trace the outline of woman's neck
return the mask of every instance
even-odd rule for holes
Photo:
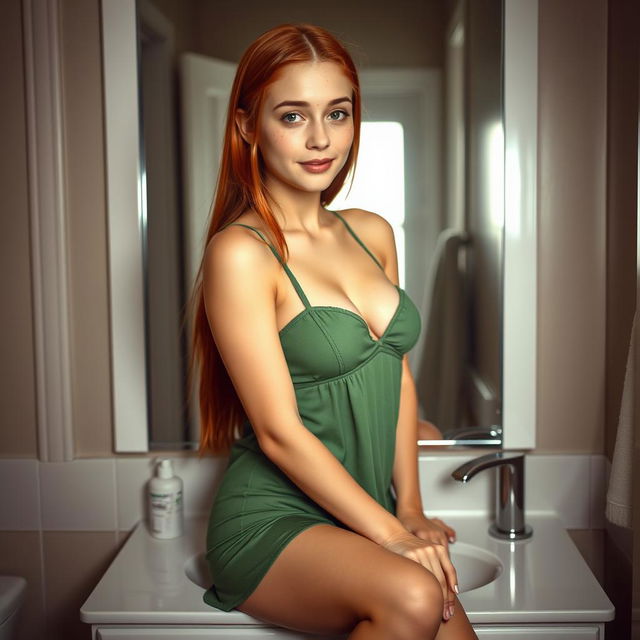
[[[315,235],[319,232],[322,225],[323,208],[320,202],[320,192],[305,192],[287,188],[281,182],[277,185],[266,183],[272,197],[270,202],[277,220],[283,232],[304,232],[310,235]]]

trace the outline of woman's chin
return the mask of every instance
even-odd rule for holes
[[[286,181],[278,180],[286,189],[308,194],[313,193],[319,194],[326,190],[333,182],[336,176],[328,177],[322,177],[325,179],[318,179],[306,180]]]

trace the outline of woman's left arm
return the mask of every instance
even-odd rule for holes
[[[448,548],[448,542],[455,541],[456,531],[438,518],[427,518],[423,512],[419,483],[417,434],[418,408],[416,388],[409,366],[407,353],[403,357],[400,405],[396,433],[396,446],[393,471],[393,485],[397,496],[396,515],[406,529],[418,537],[439,542]]]
[[[408,355],[404,354],[402,365],[402,377],[399,412],[396,430],[396,444],[393,471],[393,483],[397,499],[396,509],[398,518],[402,521],[403,517],[412,517],[423,513],[422,501],[419,484],[417,435],[417,396],[413,379],[408,362]]]
[[[438,518],[427,518],[423,512],[419,485],[418,466],[418,408],[416,388],[408,363],[408,354],[403,356],[401,391],[399,414],[396,430],[396,446],[393,470],[393,485],[397,496],[396,515],[406,529],[418,537],[439,542],[448,548],[448,541],[455,541],[456,531]],[[399,285],[397,255],[393,229],[387,220],[377,214],[360,210],[368,215],[356,217],[359,224],[366,225],[366,237],[372,239],[371,245],[383,256],[384,272],[394,284]]]

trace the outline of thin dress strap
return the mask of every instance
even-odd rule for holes
[[[345,225],[348,231],[373,259],[380,268],[380,269],[384,271],[384,269],[373,253],[369,250],[366,246],[353,230],[346,220],[336,211],[332,210],[327,210],[335,214],[339,218],[340,218]]]
[[[288,266],[283,260],[275,248],[257,228],[243,223],[235,222],[222,226],[222,230],[228,226],[237,225],[246,227],[256,232],[269,247],[275,256],[283,267],[296,291],[301,300],[306,308],[312,307],[311,306],[302,288]]]

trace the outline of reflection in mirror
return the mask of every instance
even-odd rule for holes
[[[409,356],[419,398],[419,443],[434,446],[501,446],[503,203],[504,172],[502,88],[503,0],[488,0],[478,3],[456,0],[402,3],[413,14],[414,32],[391,28],[398,23],[398,6],[377,6],[375,23],[360,20],[372,9],[366,0],[345,4],[339,18],[309,6],[295,21],[308,21],[332,30],[349,46],[360,71],[363,99],[363,120],[361,149],[351,191],[346,186],[329,207],[334,209],[357,207],[379,212],[393,225],[398,252],[400,283],[422,311],[422,335]],[[183,320],[186,302],[202,250],[202,243],[214,190],[227,100],[237,61],[248,43],[267,28],[290,20],[290,4],[273,0],[267,9],[257,0],[245,2],[241,13],[227,5],[179,0],[141,0],[137,1],[139,90],[141,121],[142,204],[144,227],[146,353],[150,450],[197,448],[198,432],[196,398],[187,398],[186,371],[189,317]]]

